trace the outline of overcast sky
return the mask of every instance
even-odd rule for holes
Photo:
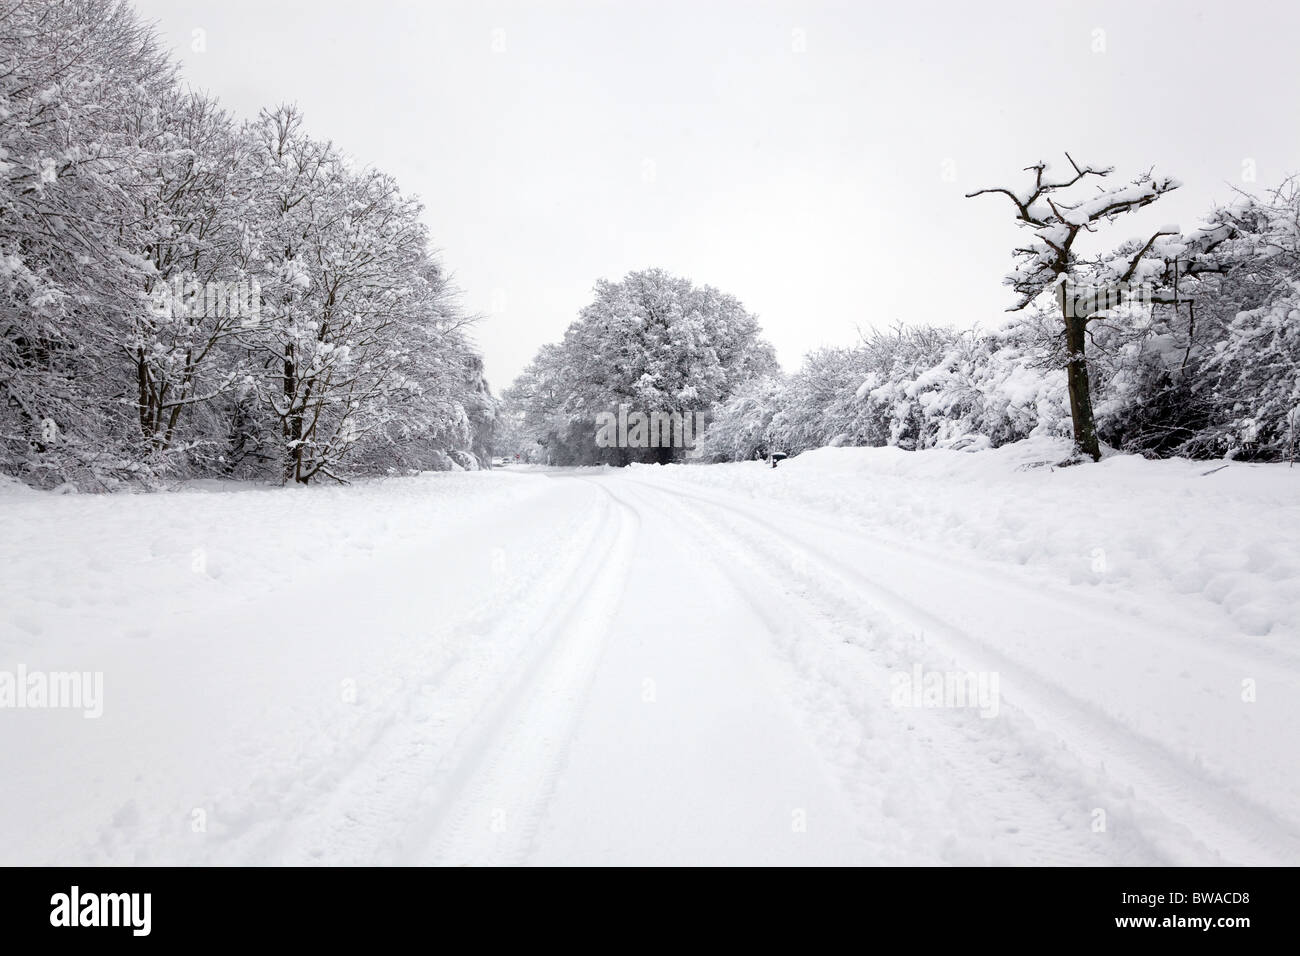
[[[916,320],[963,326],[997,324],[1012,296],[1000,283],[1016,236],[1004,198],[961,198],[979,186],[1018,182],[1018,169],[1039,158],[1115,165],[1124,180],[1151,166],[1182,179],[1185,187],[1109,232],[1107,245],[1169,221],[1190,229],[1204,210],[1238,186],[1263,188],[1300,169],[1300,71],[1295,64],[1300,5],[1289,2],[890,2],[475,2],[356,0],[136,0],[181,60],[188,78],[242,117],[284,100],[301,104],[311,133],[392,174],[425,202],[430,229],[471,310],[484,314],[476,334],[495,390],[505,387],[544,341],[555,340],[587,301],[593,281],[656,265],[736,295],[759,319],[788,371],[813,347],[854,342],[858,329]]]

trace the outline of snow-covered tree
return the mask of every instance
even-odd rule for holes
[[[596,417],[624,406],[645,414],[705,415],[747,381],[777,371],[773,349],[760,338],[758,323],[734,297],[657,269],[631,273],[620,282],[598,281],[593,302],[583,309],[558,346],[544,349],[510,392],[514,400],[525,402],[524,423],[546,450],[545,458],[556,463],[626,463],[635,459],[669,461],[681,457],[685,449],[668,445],[654,448],[599,448],[596,443]]]
[[[283,107],[263,114],[255,130],[261,162],[255,182],[265,213],[260,242],[268,278],[263,285],[262,307],[265,332],[259,344],[265,356],[264,395],[279,423],[283,444],[284,480],[305,483],[318,475],[340,478],[339,466],[359,443],[400,417],[421,386],[412,375],[416,330],[438,312],[437,292],[426,273],[428,241],[418,202],[403,196],[392,178],[373,170],[357,170],[329,144],[306,136],[296,108]]]
[[[137,433],[117,375],[120,350],[142,309],[148,266],[142,255],[138,204],[147,188],[139,171],[151,161],[152,131],[142,134],[134,120],[166,98],[175,83],[174,69],[151,33],[126,5],[108,0],[73,0],[61,3],[9,3],[0,8],[0,269],[0,443],[5,467],[35,482],[52,483],[73,479],[95,484],[130,476],[137,468],[130,448]]]
[[[740,461],[766,457],[774,449],[771,428],[773,419],[785,402],[785,383],[780,376],[764,376],[744,384],[726,401],[716,408],[709,426],[699,444],[699,457],[709,461]]]
[[[152,161],[142,172],[144,187],[138,196],[144,255],[150,268],[144,279],[148,305],[136,312],[131,336],[123,343],[133,371],[141,433],[154,451],[164,452],[174,446],[186,412],[208,413],[192,434],[197,441],[217,424],[206,406],[239,386],[250,370],[232,340],[257,334],[260,286],[248,230],[258,211],[251,205],[251,143],[212,99],[176,90],[161,104],[142,110],[135,120],[139,137],[155,144]]]
[[[453,287],[431,251],[419,204],[379,171],[360,168],[326,142],[307,135],[295,108],[274,109],[253,123],[236,124],[213,99],[187,91],[150,28],[118,0],[65,0],[0,5],[0,394],[0,469],[36,483],[103,487],[123,479],[153,480],[167,473],[266,477],[273,461],[286,480],[439,465],[455,454],[483,458],[495,408]]]
[[[1132,281],[1144,257],[1162,236],[1177,235],[1177,228],[1160,228],[1107,275],[1078,276],[1080,261],[1074,245],[1081,234],[1095,231],[1098,225],[1148,205],[1180,185],[1175,179],[1144,174],[1128,185],[1099,190],[1085,198],[1067,197],[1066,191],[1091,177],[1108,177],[1114,169],[1079,165],[1066,153],[1073,171],[1058,179],[1050,175],[1050,166],[1044,161],[1025,168],[1033,175],[1031,184],[1016,191],[1002,186],[969,192],[968,198],[988,194],[1003,194],[1012,201],[1018,225],[1028,230],[1031,238],[1014,250],[1018,266],[1005,280],[1019,296],[1013,310],[1024,309],[1049,290],[1059,296],[1066,348],[1067,378],[1076,451],[1095,460],[1100,458],[1086,352],[1088,323],[1113,304],[1120,305],[1119,296],[1085,302],[1074,294],[1074,289],[1088,287],[1085,280],[1103,280],[1119,293]]]

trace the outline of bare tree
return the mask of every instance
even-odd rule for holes
[[[1076,453],[1100,460],[1100,451],[1092,407],[1086,349],[1087,325],[1098,313],[1119,304],[1142,259],[1162,236],[1178,234],[1176,229],[1159,229],[1135,250],[1115,274],[1114,294],[1080,299],[1067,294],[1081,265],[1073,245],[1082,232],[1094,232],[1098,224],[1148,205],[1181,184],[1170,177],[1156,179],[1149,171],[1127,185],[1097,191],[1093,196],[1069,202],[1060,194],[1090,177],[1105,178],[1113,172],[1113,167],[1080,166],[1066,153],[1073,171],[1058,180],[1048,176],[1049,165],[1041,161],[1024,169],[1034,177],[1031,187],[1018,192],[1006,187],[986,188],[967,194],[967,198],[998,192],[1010,198],[1015,208],[1017,224],[1032,231],[1031,240],[1013,250],[1019,266],[1004,280],[1018,293],[1019,301],[1007,311],[1023,310],[1051,287],[1058,293],[1066,341],[1068,387]]]

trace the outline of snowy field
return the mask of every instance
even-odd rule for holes
[[[461,473],[301,490],[212,485],[155,495],[60,496],[0,485],[0,674],[102,673],[96,708],[0,708],[0,864],[698,863],[925,864],[1300,864],[1300,471],[1273,465],[1111,457],[1100,464],[1057,470],[1065,446],[1027,442],[984,453],[826,448],[783,463]]]

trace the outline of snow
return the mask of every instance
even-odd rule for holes
[[[575,469],[517,467],[292,490],[209,482],[151,495],[56,495],[0,485],[0,670],[103,672],[102,717],[71,710],[1,710],[0,864],[536,863],[1293,864],[1300,862],[1300,769],[1293,731],[1299,724],[1300,474],[1283,466],[1109,457],[1097,465],[1055,468],[1068,450],[1060,441],[1032,440],[985,451],[824,448],[783,462]],[[897,697],[912,674],[978,676],[998,691],[991,709]]]
[[[961,546],[986,559],[1023,566],[1055,584],[1086,584],[1104,595],[1156,590],[1169,604],[1180,604],[1228,632],[1294,637],[1300,618],[1300,543],[1279,529],[1300,527],[1300,472],[1285,465],[1237,463],[1218,471],[1220,463],[1113,454],[1095,467],[1050,468],[1069,457],[1068,440],[1041,438],[1014,443],[974,457],[941,449],[916,454],[895,448],[826,448],[808,452],[782,465],[776,477],[748,462],[737,475],[724,468],[691,471],[689,479],[746,493],[759,493],[820,511],[849,515],[862,529],[945,548]],[[1106,551],[1106,571],[1093,570],[1095,548]]]

